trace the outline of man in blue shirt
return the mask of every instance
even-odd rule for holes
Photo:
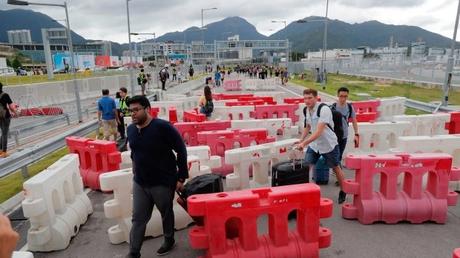
[[[131,149],[131,156],[133,163],[133,207],[132,226],[130,234],[130,252],[127,257],[139,258],[147,224],[150,219],[154,205],[156,205],[161,214],[163,230],[165,240],[162,246],[157,251],[157,255],[166,255],[175,247],[174,232],[174,224],[173,201],[176,190],[182,190],[184,181],[188,178],[187,155],[186,147],[180,133],[167,121],[150,117],[150,104],[146,96],[134,96],[128,100],[129,109],[132,119],[132,124],[128,126],[127,131],[128,142]]]
[[[114,137],[114,141],[118,140],[117,139],[117,123],[119,123],[119,119],[117,115],[115,100],[109,96],[109,89],[103,89],[102,92],[103,95],[101,99],[98,100],[98,119],[102,126],[103,130],[104,140],[110,140],[111,133]]]

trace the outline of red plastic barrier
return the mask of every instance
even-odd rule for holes
[[[357,122],[373,122],[377,121],[378,115],[378,114],[374,112],[370,113],[369,112],[367,113],[356,113],[356,116]],[[349,118],[350,122],[352,121],[351,117],[350,119]]]
[[[284,101],[285,104],[299,104],[304,103],[304,98],[285,98]]]
[[[265,104],[267,104],[274,105],[278,103],[272,98],[274,97],[266,96],[255,96],[253,97],[241,97],[237,99],[240,101],[248,101],[263,100]]]
[[[48,115],[56,115],[63,114],[63,109],[58,107],[43,107],[39,108],[35,108],[21,109],[20,113],[18,114],[21,116],[29,116]]]
[[[458,248],[454,250],[453,254],[453,258],[460,258],[460,248]]]
[[[451,118],[449,123],[446,123],[445,129],[448,130],[449,130],[449,134],[460,134],[460,112],[451,112]]]
[[[226,94],[220,93],[222,94],[213,94],[213,99],[218,100],[230,100],[234,99],[237,100],[242,97],[252,97],[255,95],[251,94]]]
[[[255,106],[255,110],[252,117],[256,119],[260,119],[281,118],[286,117],[291,118],[291,119],[294,124],[298,121],[299,121],[299,116],[295,115],[298,108],[298,104],[280,104],[278,105],[271,105]]]
[[[351,103],[356,113],[378,113],[378,110],[377,110],[380,105],[380,100],[368,100],[366,101],[355,101]]]
[[[460,169],[452,167],[452,156],[445,154],[429,154],[373,155],[363,155],[357,156],[349,155],[346,159],[346,167],[356,170],[355,180],[345,180],[343,186],[345,192],[354,195],[353,204],[347,203],[342,206],[342,217],[349,219],[357,219],[363,224],[369,224],[379,221],[392,224],[402,221],[408,221],[412,223],[421,223],[427,221],[433,221],[437,223],[445,223],[449,206],[456,206],[458,194],[448,189],[449,181],[460,180]],[[381,173],[380,182],[380,189],[373,189],[373,177]],[[399,174],[404,174],[403,190],[398,190],[398,178]],[[428,172],[428,183],[425,190],[423,186],[423,175]]]
[[[241,80],[225,80],[223,86],[223,88],[227,91],[242,91]]]
[[[243,129],[241,130],[228,130],[210,131],[200,132],[197,134],[198,144],[201,145],[206,145],[210,147],[211,153],[213,155],[219,155],[223,158],[226,150],[234,149],[238,143],[238,147],[247,147],[254,143],[258,144],[262,144],[276,141],[276,138],[268,135],[267,129]]]
[[[172,107],[170,107],[169,110],[169,122],[173,124],[177,123],[178,121],[177,111],[176,108]]]
[[[184,111],[183,116],[184,123],[185,122],[202,122],[206,121],[206,117],[205,115],[198,112],[196,111],[198,110],[191,110],[187,111]]]
[[[263,105],[265,104],[264,100],[252,100],[250,101],[244,101],[226,102],[225,105],[228,106],[248,106]]]
[[[153,118],[157,118],[158,116],[159,111],[160,113],[160,108],[158,107],[151,107],[150,110],[150,114]]]
[[[197,132],[208,131],[221,130],[225,130],[231,127],[231,121],[206,121],[202,122],[180,122],[173,124],[178,130],[183,138],[185,142],[188,146],[194,146],[198,145],[197,136]]]
[[[289,257],[294,258],[319,257],[319,249],[330,247],[332,232],[327,228],[320,227],[320,219],[332,217],[332,201],[321,197],[320,188],[314,184],[301,184],[294,185],[210,194],[195,195],[188,198],[188,213],[194,217],[203,217],[204,224],[193,227],[189,232],[190,246],[195,249],[205,249],[207,258],[232,258],[236,257],[253,258],[270,257],[274,258]],[[269,214],[268,234],[262,236],[258,235],[257,219],[264,214]],[[295,230],[289,231],[288,214],[293,210],[297,210],[297,222]]]
[[[82,177],[84,185],[94,190],[100,190],[100,185],[99,176],[104,173],[121,169],[120,168],[121,158],[121,154],[117,149],[115,142],[89,139],[71,136],[65,139],[71,153],[76,153],[79,155],[80,163],[80,173]]]

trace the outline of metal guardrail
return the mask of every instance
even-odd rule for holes
[[[407,107],[419,110],[430,113],[441,111],[439,112],[446,112],[459,111],[455,109],[454,108],[441,106],[439,105],[431,104],[423,102],[410,99],[407,99],[405,105]]]
[[[19,152],[14,153],[7,158],[1,160],[0,163],[1,170],[0,173],[0,178],[8,175],[18,170],[22,169],[23,173],[27,177],[27,171],[26,169],[28,165],[37,161],[41,159],[48,154],[56,150],[65,146],[65,138],[72,135],[83,136],[88,134],[97,129],[98,125],[98,121],[92,121],[84,124],[78,128],[73,129],[68,131],[63,134],[54,137],[36,145],[32,147],[27,148]]]

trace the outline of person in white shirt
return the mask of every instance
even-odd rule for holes
[[[297,146],[298,149],[302,149],[308,146],[305,159],[308,164],[315,165],[321,155],[324,157],[328,166],[332,168],[336,175],[341,189],[339,193],[338,202],[340,204],[344,202],[346,198],[346,193],[342,191],[342,185],[344,178],[344,174],[340,166],[340,159],[339,161],[340,152],[337,137],[333,131],[334,125],[331,109],[326,105],[322,105],[318,116],[318,109],[320,105],[317,100],[318,92],[313,89],[305,89],[303,93],[305,103],[307,108],[306,111],[306,118],[304,126],[304,130],[301,136],[300,141]],[[307,135],[311,132],[310,136]]]

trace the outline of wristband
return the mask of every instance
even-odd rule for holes
[[[185,179],[183,178],[179,178],[177,181],[181,183],[184,183],[185,181]]]
[[[355,136],[359,136],[358,132],[357,134],[356,132]]]

